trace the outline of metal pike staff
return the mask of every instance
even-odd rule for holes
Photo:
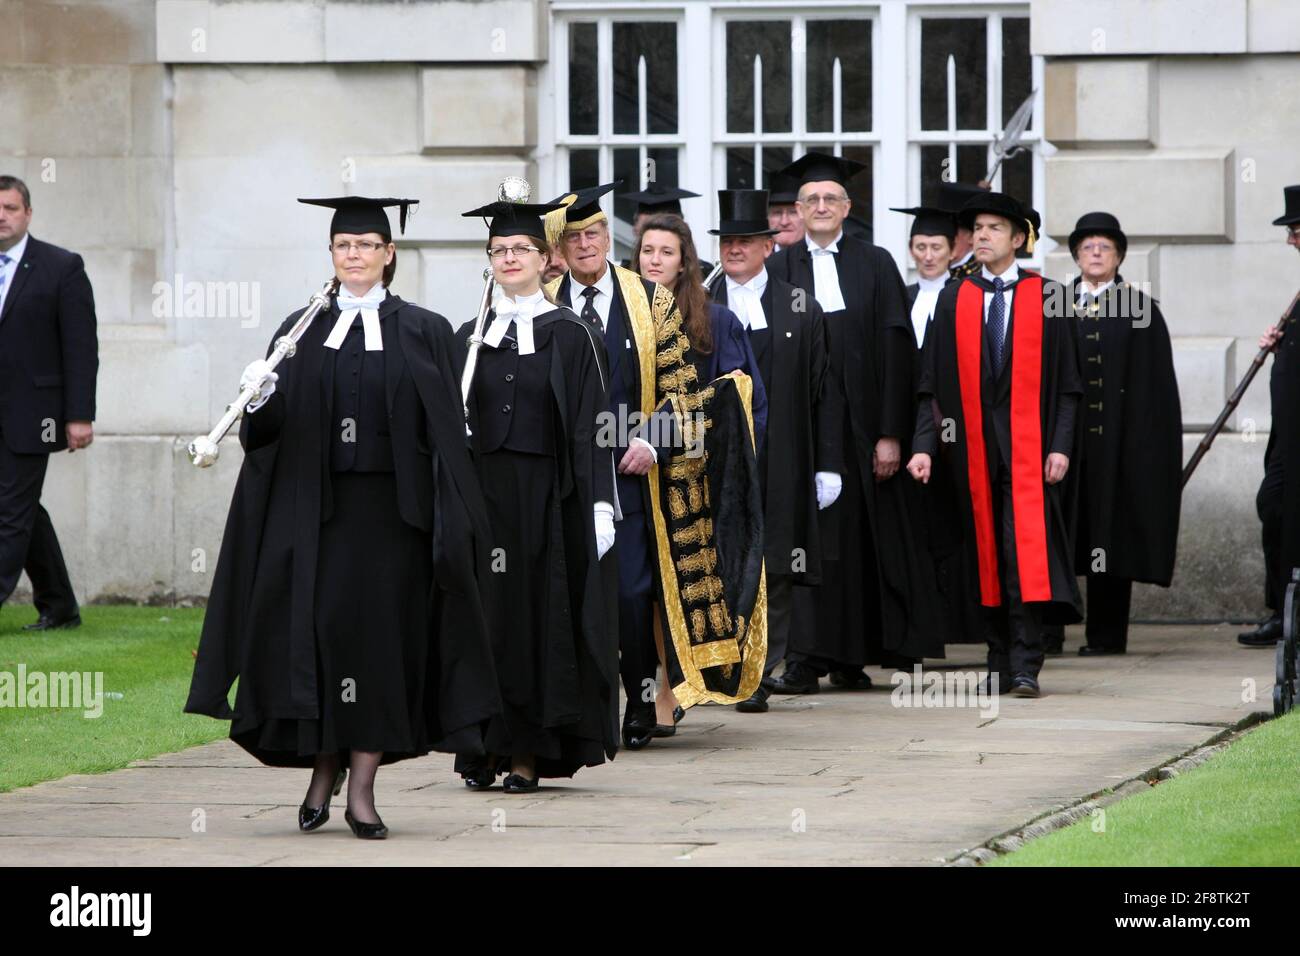
[[[1032,90],[1028,96],[1015,111],[1001,137],[994,137],[993,147],[997,159],[986,175],[985,181],[991,184],[998,169],[1004,160],[1012,158],[1029,147],[1021,146],[1021,139],[1029,124],[1032,113],[1033,104],[1037,90]]]
[[[1246,373],[1229,398],[1225,406],[1212,426],[1202,439],[1182,472],[1181,487],[1185,487],[1198,464],[1208,451],[1214,439],[1224,426],[1227,420],[1235,410],[1255,376],[1266,361],[1271,349],[1265,348],[1259,351]],[[1300,301],[1300,291],[1298,291],[1274,328],[1283,333],[1291,315]]]

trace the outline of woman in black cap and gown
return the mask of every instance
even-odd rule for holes
[[[378,766],[432,751],[482,752],[481,726],[499,707],[476,576],[487,533],[486,511],[466,445],[448,321],[386,291],[396,271],[396,252],[385,207],[399,205],[403,227],[411,200],[346,198],[301,201],[334,209],[330,242],[336,280],[329,304],[302,334],[294,354],[271,372],[263,359],[249,364],[240,382],[260,389],[239,427],[245,454],[224,534],[186,710],[232,721],[231,738],[265,764],[313,768],[311,783],[299,813],[299,829],[312,832],[328,821],[330,800],[350,767],[346,820],[359,838],[382,839],[388,832],[374,806],[374,782]],[[272,343],[296,322],[300,311],[283,322]],[[239,684],[232,711],[227,695],[237,677]]]
[[[485,725],[487,758],[467,753],[455,764],[470,789],[487,789],[502,772],[505,792],[534,792],[541,777],[571,777],[581,767],[598,765],[616,754],[618,733],[617,571],[613,558],[602,560],[614,541],[614,463],[610,443],[601,440],[599,415],[608,408],[604,342],[588,323],[546,299],[540,284],[550,255],[541,214],[563,207],[498,201],[463,215],[490,218],[487,253],[501,296],[484,321],[482,344],[476,350],[467,401],[472,449],[488,506],[492,573],[483,582],[503,709]],[[468,363],[475,321],[462,326],[455,337]]]

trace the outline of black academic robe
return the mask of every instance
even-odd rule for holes
[[[1071,462],[1066,479],[1052,486],[1043,482],[1043,522],[1045,545],[1042,558],[1051,592],[1039,601],[1044,623],[1076,623],[1081,620],[1079,591],[1074,572],[1073,554],[1081,442],[1074,418],[1082,391],[1075,333],[1065,297],[1070,293],[1058,283],[1043,279],[1042,301],[1060,303],[1055,308],[1036,305],[1043,317],[1040,366],[1039,413],[1035,422],[1041,454],[1034,473],[1040,477],[1049,453],[1065,453]],[[978,575],[979,565],[969,457],[972,446],[967,430],[958,370],[957,305],[961,288],[970,285],[983,298],[981,279],[970,277],[947,285],[939,296],[922,357],[914,451],[935,456],[943,444],[952,464],[945,472],[933,472],[931,480],[950,480],[960,507],[968,565]],[[989,338],[986,328],[980,328],[980,408],[988,485],[994,488],[999,469],[1009,469],[1019,424],[1011,419],[1014,328],[1027,291],[1022,281],[1033,274],[1021,269],[1015,292],[1007,328],[1007,357],[1002,374],[994,379],[989,356]],[[982,599],[979,581],[968,584],[976,600]],[[1017,551],[1022,570],[1031,559]]]
[[[554,437],[554,458],[530,455],[547,465],[549,487],[521,489],[521,494],[549,503],[551,539],[545,547],[549,579],[541,587],[549,618],[543,622],[524,622],[514,630],[541,630],[544,648],[519,648],[519,652],[544,661],[543,700],[526,702],[518,711],[518,720],[540,725],[542,735],[561,741],[556,755],[536,754],[536,773],[545,777],[569,777],[582,766],[601,762],[585,741],[599,741],[605,757],[613,759],[618,743],[617,569],[613,554],[597,559],[593,507],[595,501],[613,502],[614,466],[610,450],[597,444],[598,417],[607,407],[607,371],[604,345],[598,333],[565,307],[539,314],[534,321],[535,351],[548,355],[547,395],[521,394],[514,389],[520,376],[508,371],[509,381],[487,382],[483,352],[475,377],[469,415],[476,453],[482,455],[483,441],[510,446],[516,424],[532,437],[543,432]],[[498,674],[507,674],[512,664],[501,656],[520,636],[501,632],[512,627],[510,606],[488,608]],[[473,320],[456,331],[457,372],[463,371]],[[536,516],[489,515],[490,522],[514,521],[523,526],[536,525]],[[518,352],[513,335],[501,342],[501,348]],[[490,409],[491,421],[480,421],[479,408]],[[483,329],[490,327],[495,313],[489,312]]]
[[[839,661],[852,652],[846,663],[878,663],[899,658],[943,657],[943,642],[928,559],[919,545],[917,492],[905,471],[915,413],[915,343],[903,280],[891,256],[885,250],[847,234],[839,242],[836,263],[845,310],[825,317],[833,374],[844,400],[846,457],[852,456],[858,487],[846,481],[840,496],[859,495],[860,502],[838,501],[820,513],[826,557],[832,559],[871,551],[877,581],[860,583],[878,589],[880,621],[840,622],[807,636],[809,654]],[[812,259],[806,241],[774,253],[767,262],[769,274],[801,288],[813,302],[815,287]],[[876,442],[884,436],[899,440],[901,460],[898,472],[886,481],[876,482],[872,465]],[[846,509],[865,513],[871,541],[862,541],[860,526],[842,520]],[[843,630],[845,635],[821,646],[823,630]],[[842,586],[846,594],[859,585],[846,581]],[[818,602],[837,601],[835,595],[821,595]]]
[[[340,314],[333,297],[330,311],[319,315],[299,340],[296,355],[279,363],[277,390],[263,407],[242,419],[239,435],[245,454],[230,506],[185,711],[232,721],[232,737],[249,732],[269,720],[317,720],[321,695],[336,690],[319,686],[314,616],[317,556],[321,525],[332,510],[329,462],[332,390],[324,387],[323,370],[331,353],[322,343]],[[477,579],[488,572],[488,519],[466,443],[451,329],[444,318],[390,294],[379,308],[397,504],[403,522],[430,535],[433,572],[429,593],[431,629],[424,686],[424,751],[481,752],[480,724],[500,710]],[[258,567],[267,536],[286,559]],[[286,319],[271,341],[290,330],[300,312]],[[240,683],[232,709],[227,695],[238,677]]]
[[[1156,301],[1116,276],[1116,283],[1096,302],[1075,309],[1075,322],[1085,395],[1078,421],[1084,444],[1081,479],[1083,483],[1075,559],[1075,568],[1081,575],[1093,567],[1115,577],[1167,586],[1172,580],[1178,536],[1182,458],[1182,418],[1169,331]],[[1071,304],[1079,304],[1080,284],[1077,278],[1071,291]]]
[[[821,584],[823,550],[814,479],[816,472],[843,472],[843,399],[831,376],[823,313],[815,300],[770,274],[761,302],[769,327],[764,330],[749,330],[748,334],[767,396],[767,430],[758,461],[764,499],[765,534],[764,551],[768,574],[790,574],[797,585]],[[720,276],[709,291],[716,302],[727,305],[726,279]]]
[[[1284,479],[1281,540],[1277,561],[1281,563],[1276,574],[1278,591],[1275,604],[1270,605],[1280,613],[1284,607],[1286,585],[1290,582],[1293,569],[1300,568],[1300,302],[1291,311],[1284,335],[1276,351],[1270,376],[1270,388],[1272,423],[1265,456],[1266,464],[1275,456],[1281,456]]]

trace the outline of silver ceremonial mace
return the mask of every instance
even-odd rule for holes
[[[219,443],[243,413],[247,405],[260,397],[260,390],[255,386],[251,385],[242,389],[235,401],[228,405],[222,418],[207,435],[198,436],[188,444],[187,449],[192,464],[200,468],[211,467],[219,458]],[[278,339],[267,362],[272,371],[282,360],[295,355],[297,343],[318,314],[329,306],[329,297],[338,289],[338,278],[331,278],[320,291],[312,296],[306,309],[290,329]]]

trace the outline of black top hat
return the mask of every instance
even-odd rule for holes
[[[767,216],[768,190],[736,189],[732,190],[718,190],[720,224],[718,229],[709,230],[709,234],[720,236],[774,236],[778,231],[769,227]]]
[[[1023,248],[1026,253],[1032,253],[1038,233],[1038,227],[1036,222],[1039,218],[1035,211],[1024,206],[1014,198],[1004,193],[980,190],[968,199],[957,215],[957,222],[961,228],[972,230],[977,216],[982,213],[988,213],[1008,219],[1014,227],[1025,233],[1027,238]]]
[[[1272,224],[1278,226],[1288,226],[1300,224],[1300,185],[1291,185],[1284,187],[1285,212],[1282,216],[1274,220]]]
[[[1106,212],[1089,212],[1080,217],[1068,239],[1068,246],[1072,256],[1077,260],[1077,249],[1084,238],[1090,235],[1101,235],[1111,238],[1116,244],[1121,260],[1126,256],[1127,238],[1115,216]]]
[[[642,191],[617,194],[622,198],[637,202],[636,214],[649,213],[647,214],[670,213],[682,215],[680,200],[690,198],[697,198],[700,194],[674,186],[663,186],[656,182],[652,182]]]
[[[330,230],[331,237],[339,233],[354,234],[378,233],[387,241],[391,241],[391,227],[385,208],[391,206],[399,206],[399,225],[403,235],[410,207],[419,205],[419,200],[392,198],[347,197],[299,199],[300,203],[315,205],[334,209]]]
[[[781,172],[773,172],[765,176],[769,191],[768,201],[769,205],[789,205],[797,202],[799,183],[796,179]]]

